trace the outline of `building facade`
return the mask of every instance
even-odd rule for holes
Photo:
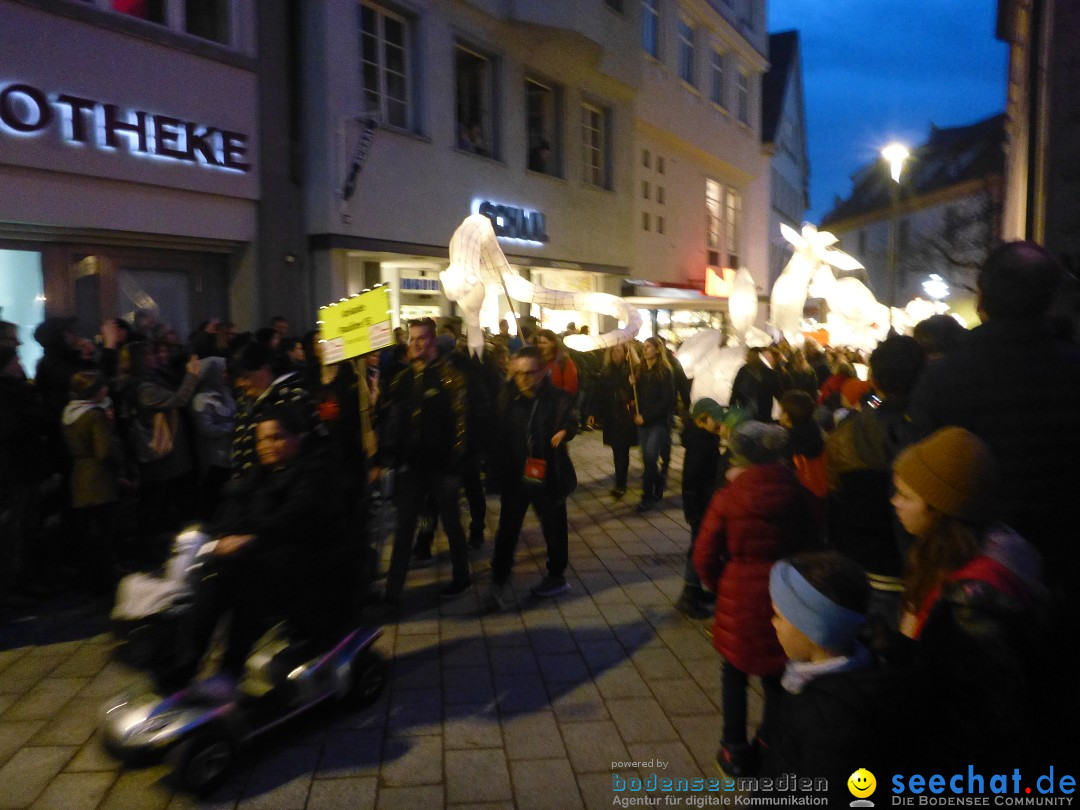
[[[890,289],[895,288],[894,305],[903,306],[914,297],[931,298],[945,289],[935,284],[935,275],[961,299],[972,297],[976,273],[987,252],[1000,240],[1002,224],[1002,184],[1004,168],[1004,115],[1000,114],[970,125],[950,128],[931,127],[927,141],[912,150],[897,185],[891,178],[888,164],[880,160],[861,168],[854,176],[853,194],[839,202],[823,219],[821,228],[839,236],[842,248],[866,266],[866,281],[879,301],[888,302]],[[891,284],[889,276],[889,241],[891,228],[896,227],[896,272]]]
[[[0,51],[4,54],[0,88],[0,316],[20,324],[27,364],[33,369],[32,329],[45,313],[77,315],[83,335],[94,335],[103,318],[127,315],[140,308],[153,308],[184,337],[202,320],[211,317],[251,320],[257,316],[257,251],[263,151],[260,118],[256,18],[253,4],[229,0],[192,5],[177,1],[122,4],[60,0],[0,1]]]
[[[769,290],[790,258],[792,249],[780,232],[781,222],[799,232],[809,205],[809,163],[800,48],[798,32],[793,30],[770,35],[769,42],[770,67],[764,79],[762,140],[770,154],[770,213],[768,229],[768,286]]]
[[[393,4],[358,0],[332,0],[304,6],[304,125],[306,156],[306,223],[317,298],[329,302],[377,283],[390,283],[396,318],[452,313],[437,284],[453,231],[469,213],[491,216],[512,266],[537,283],[565,290],[621,293],[628,279],[704,288],[707,266],[748,265],[764,278],[767,174],[760,144],[759,79],[765,67],[764,5],[747,2],[740,16],[726,3],[655,0],[565,0],[512,4],[490,0],[402,0]],[[601,328],[595,313],[533,312],[557,330],[572,322]],[[491,327],[512,306],[500,294],[485,303],[483,323]]]

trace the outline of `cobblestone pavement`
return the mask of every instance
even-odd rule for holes
[[[489,498],[488,543],[472,556],[478,589],[440,605],[436,591],[450,579],[444,536],[436,541],[436,565],[411,572],[399,617],[388,622],[379,646],[392,663],[390,685],[373,707],[347,712],[331,705],[287,725],[243,754],[234,778],[205,802],[171,790],[165,766],[124,770],[102,750],[95,732],[100,703],[140,679],[138,674],[112,659],[113,642],[99,616],[76,609],[0,627],[0,808],[146,810],[195,806],[254,808],[520,808],[610,808],[613,776],[646,776],[663,765],[663,776],[712,777],[720,724],[719,659],[707,637],[708,623],[688,620],[673,609],[689,538],[679,502],[682,450],[674,447],[668,496],[658,509],[638,515],[634,487],[621,502],[611,497],[611,455],[596,432],[580,435],[570,446],[581,484],[569,502],[571,593],[548,601],[528,595],[544,570],[544,545],[531,511],[518,550],[511,606],[499,614],[480,616],[478,606],[484,588],[498,508],[496,498]],[[625,763],[654,761],[654,767],[628,768]],[[640,482],[640,468],[634,460],[630,481]],[[761,703],[753,696],[750,715],[755,720]]]

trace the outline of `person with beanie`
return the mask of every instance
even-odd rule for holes
[[[717,491],[710,502],[695,541],[694,564],[703,586],[717,595],[712,637],[714,647],[722,655],[723,729],[716,765],[730,777],[751,775],[754,764],[747,734],[747,679],[752,675],[762,677],[766,710],[780,691],[780,676],[786,660],[771,623],[772,611],[769,590],[769,573],[775,561],[816,544],[817,533],[804,489],[783,458],[788,436],[782,427],[749,420],[736,428],[729,443],[734,467],[727,473],[728,485]]]
[[[907,556],[900,633],[918,642],[918,654],[927,662],[940,686],[940,702],[927,716],[940,718],[950,726],[949,747],[969,758],[1005,763],[1023,739],[1028,717],[1029,667],[1040,644],[1039,608],[1043,593],[1038,552],[1014,530],[994,521],[998,498],[997,464],[985,442],[963,428],[947,427],[900,452],[893,466],[896,491],[891,501],[901,525],[915,538]]]
[[[859,638],[867,623],[870,589],[865,572],[858,563],[833,550],[801,553],[777,562],[770,571],[769,592],[773,608],[773,628],[788,660],[781,681],[784,691],[766,716],[756,742],[761,762],[758,777],[778,777],[786,773],[811,774],[827,778],[829,806],[846,806],[851,798],[847,790],[847,778],[857,765],[876,773],[898,769],[911,758],[905,753],[914,739],[911,705],[920,701],[922,682],[905,672],[881,668]]]

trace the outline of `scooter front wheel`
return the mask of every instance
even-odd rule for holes
[[[196,794],[202,794],[212,790],[221,784],[235,760],[236,748],[232,739],[224,731],[206,730],[197,733],[177,746],[170,755],[173,777],[179,787]]]
[[[361,707],[373,704],[384,688],[388,680],[388,666],[386,660],[376,652],[368,650],[361,654],[353,661],[351,669],[351,686],[348,700],[355,705]]]

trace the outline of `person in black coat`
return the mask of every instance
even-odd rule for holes
[[[627,350],[623,343],[608,348],[595,394],[592,398],[592,411],[587,420],[591,427],[598,421],[603,425],[603,442],[612,448],[614,467],[614,486],[609,493],[616,498],[621,498],[626,493],[630,448],[638,444],[638,432],[633,420],[634,406],[634,393],[629,381],[630,367],[627,361]]]
[[[652,337],[646,340],[643,347],[643,360],[633,371],[630,380],[637,390],[637,412],[633,420],[639,429],[639,439],[644,470],[642,500],[637,507],[638,511],[646,511],[663,497],[666,470],[661,460],[670,456],[671,432],[672,421],[676,406],[676,393],[672,371],[665,354],[662,342],[658,338]]]
[[[531,503],[539,518],[547,549],[547,575],[531,591],[537,597],[552,597],[566,592],[571,588],[564,575],[568,562],[568,522],[565,499],[576,488],[577,478],[565,446],[577,433],[578,417],[570,394],[553,386],[544,374],[544,364],[538,348],[526,347],[516,354],[511,364],[511,381],[505,386],[498,399],[499,442],[496,463],[501,486],[501,509],[491,568],[493,581],[484,606],[492,610],[502,608],[526,509]]]
[[[750,348],[747,352],[746,363],[737,372],[732,388],[729,404],[733,407],[738,407],[751,411],[754,419],[766,423],[772,423],[773,401],[781,396],[782,391],[777,372],[766,363],[764,351],[758,348]]]

